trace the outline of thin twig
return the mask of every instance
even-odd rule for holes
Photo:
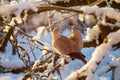
[[[29,40],[28,39],[28,43],[33,56],[36,61],[37,59],[33,50],[31,44]]]
[[[60,22],[70,18],[71,17],[75,16],[76,15],[78,14],[74,14],[67,17],[63,18],[62,18],[58,20],[53,22],[52,24],[47,27],[47,29],[49,29],[53,26]]]

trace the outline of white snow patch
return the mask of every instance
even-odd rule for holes
[[[55,3],[59,1],[60,2],[64,1],[64,3],[68,2],[68,4],[70,0],[49,0],[51,4],[52,3]]]
[[[79,19],[80,21],[84,21],[84,16],[86,15],[80,14],[79,15]]]
[[[85,15],[85,21],[88,25],[92,24],[96,24],[96,19],[92,16],[94,15]]]
[[[9,6],[7,5],[3,5],[5,6],[0,6],[0,16],[7,17],[9,17],[10,13],[11,15],[11,10]]]
[[[19,1],[19,3],[14,1],[11,2],[11,3],[0,7],[0,16],[5,17],[10,17],[8,16],[12,13],[15,13],[16,16],[15,19],[17,22],[18,23],[20,23],[18,24],[22,23],[22,21],[21,14],[23,10],[27,10],[32,9],[33,11],[37,11],[38,10],[35,4],[33,3],[35,2],[29,1]]]
[[[16,74],[8,73],[1,73],[0,76],[0,80],[20,80],[20,77],[24,75],[23,73]]]
[[[97,25],[96,25],[91,29],[92,28],[87,28],[87,32],[86,39],[88,41],[97,40],[100,32],[99,26]]]
[[[120,33],[120,30],[118,30],[118,31],[110,33],[107,37],[108,38],[108,42],[113,45],[118,43],[119,41],[120,43],[120,36],[119,38]]]
[[[54,63],[50,63],[49,65],[48,63],[47,70],[47,71],[51,71],[52,67],[53,69]]]
[[[97,65],[95,61],[92,61],[92,59],[88,62],[87,66],[88,64],[90,70],[91,68],[92,72],[93,70],[94,72],[97,67]],[[90,66],[91,65],[93,66]]]
[[[45,26],[41,26],[37,28],[37,35],[32,38],[34,40],[39,40],[42,34],[47,35],[48,31],[47,31]]]
[[[93,7],[87,6],[85,6],[80,9],[86,14],[93,14],[94,13],[97,17],[98,21],[100,21],[100,23],[106,24],[105,20],[106,18],[106,17],[114,19],[118,22],[120,22],[120,17],[119,19],[120,13],[116,11],[112,8],[107,7],[101,8],[100,8],[97,6],[91,6]]]
[[[120,0],[113,0],[117,3],[120,3]]]
[[[119,65],[120,63],[116,60],[118,59],[116,59],[112,60],[110,63],[109,61],[109,66],[111,66],[115,67]]]
[[[74,73],[70,74],[70,77],[69,77],[64,80],[77,80],[78,78],[78,74],[76,72],[72,72]]]
[[[91,70],[88,70],[87,73],[88,76],[87,76],[86,80],[95,80],[94,77],[94,76]]]
[[[102,44],[96,48],[92,55],[92,58],[90,58],[94,61],[98,62],[103,59],[103,57],[107,54],[108,50],[112,49],[111,48],[111,45],[104,43]],[[99,56],[99,57],[98,58],[98,56]]]
[[[8,61],[1,63],[2,66],[9,69],[15,69],[25,67],[25,64],[21,61]]]

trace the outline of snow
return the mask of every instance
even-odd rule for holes
[[[40,59],[37,59],[32,67],[32,69],[35,69],[38,64],[40,61]]]
[[[48,43],[44,43],[44,49],[45,49],[55,52],[54,48],[49,44]]]
[[[85,38],[87,41],[97,40],[100,32],[99,26],[97,25],[96,25],[92,28],[87,28],[87,34]]]
[[[88,7],[90,6],[85,6],[80,9],[81,10],[86,14],[95,14],[97,18],[97,21],[98,19],[99,23],[106,24],[105,20],[106,18],[106,17],[114,19],[118,22],[120,22],[120,17],[119,19],[120,13],[112,8],[107,7],[101,8],[100,8],[97,6]]]
[[[52,3],[55,3],[59,1],[60,2],[64,1],[64,3],[71,1],[69,0],[49,0],[51,4]]]
[[[48,72],[51,71],[52,67],[53,69],[54,63],[52,61],[49,65],[48,63],[47,70]]]
[[[13,13],[17,16],[13,19],[17,21],[17,23],[20,23],[18,24],[22,23],[22,21],[21,14],[23,10],[27,10],[32,9],[33,11],[37,11],[38,10],[35,4],[31,1],[27,2],[29,1],[19,1],[19,3],[14,1],[11,2],[11,3],[4,6],[1,6],[0,8],[0,12],[1,10],[0,15],[3,17],[7,17],[8,18],[11,13]],[[13,22],[12,21],[12,23],[13,23]],[[12,24],[12,26],[13,26],[13,25]]]
[[[54,74],[50,74],[49,79],[49,80],[53,80],[51,79],[56,80],[59,79],[55,76],[54,75]]]
[[[92,57],[92,60],[98,62],[103,59],[103,58],[106,54],[108,51],[109,49],[110,51],[111,47],[109,44],[104,43],[102,44],[96,48],[92,55],[93,59]],[[99,57],[98,58],[98,56],[99,56]]]
[[[87,76],[86,80],[95,80],[94,77],[94,76],[91,70],[90,69],[87,73],[88,76]]]
[[[9,26],[6,26],[4,30],[2,31],[4,32],[8,32],[10,28]]]
[[[1,63],[2,66],[7,68],[11,70],[11,69],[15,69],[25,67],[25,64],[21,61],[7,61],[3,63]]]
[[[35,36],[31,39],[35,40],[39,40],[42,34],[43,35],[47,35],[48,31],[47,31],[45,26],[41,26],[37,28],[37,32],[36,36]]]
[[[118,63],[117,59],[112,60],[110,63],[109,61],[109,66],[116,67],[119,65],[119,61]]]
[[[20,12],[25,9],[28,10],[28,9],[32,9],[33,11],[37,11],[37,8],[33,2],[29,1],[20,1],[20,2],[16,4],[13,4],[10,6],[15,8],[16,6],[19,10],[17,11]]]
[[[88,63],[89,69],[91,69],[91,71],[95,71],[97,66],[96,62],[91,60],[93,60],[92,58]],[[91,65],[93,66],[90,66]]]
[[[66,80],[77,80],[78,76],[79,75],[75,72],[72,73],[74,74],[70,74],[70,77],[65,79]]]
[[[120,3],[120,0],[113,0],[117,3]]]
[[[96,24],[97,21],[96,20],[94,16],[92,15],[83,14],[79,14],[79,20],[83,22],[83,21],[88,25],[86,26],[90,27]]]
[[[106,37],[108,38],[108,42],[113,45],[119,42],[120,42],[120,36],[119,38],[120,32],[120,30],[119,30],[116,32],[111,33]]]
[[[80,14],[79,15],[79,19],[80,21],[84,21],[84,16],[86,15]]]
[[[4,17],[9,17],[10,13],[11,13],[11,9],[7,6],[0,6],[0,17],[2,15]]]
[[[24,73],[15,74],[9,73],[3,73],[1,74],[0,75],[0,80],[20,80],[20,77],[23,76]]]
[[[93,15],[85,15],[85,20],[86,24],[91,25],[91,24],[95,24],[96,22],[96,20]],[[89,26],[88,25],[88,27],[89,27]]]
[[[32,9],[33,11],[37,11],[37,7],[31,2],[24,1],[20,1],[18,4],[14,4],[10,6],[14,8],[17,7],[18,9],[19,10],[15,11],[16,16],[16,20],[19,24],[22,23],[21,15],[19,15],[23,12],[22,11],[26,9],[27,10]]]
[[[104,74],[109,71],[109,70],[111,67],[115,67],[115,71],[114,74],[116,74],[112,77],[114,77],[114,80],[119,80],[120,78],[119,74],[120,72],[120,63],[119,65],[118,61],[114,60],[112,61],[107,65],[109,66],[104,66],[103,68],[96,72],[99,76]]]
[[[44,12],[37,15],[33,15],[35,16],[31,18],[31,21],[34,26],[35,24],[35,27],[39,26],[41,22],[41,24],[47,24],[48,22],[47,18],[47,14]],[[44,19],[45,19],[45,20],[44,21]]]

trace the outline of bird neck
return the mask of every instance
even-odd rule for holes
[[[73,36],[76,37],[80,37],[80,32],[78,31],[73,31]]]

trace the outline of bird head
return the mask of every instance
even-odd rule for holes
[[[61,32],[59,28],[54,28],[53,30],[53,34],[56,34],[61,33]]]
[[[55,43],[57,39],[61,37],[61,34],[59,28],[54,28],[52,32],[52,44],[54,47],[54,43]]]
[[[77,27],[76,26],[72,26],[71,28],[72,32],[76,31],[77,29]]]

